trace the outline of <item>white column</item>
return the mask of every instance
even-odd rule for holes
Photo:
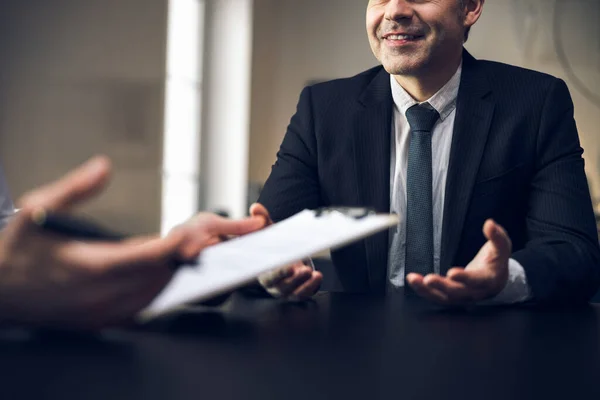
[[[167,47],[167,73],[165,85],[162,198],[161,231],[164,234],[174,226],[184,221],[197,212],[199,207],[200,127],[201,105],[201,91],[204,8],[204,0],[169,0]]]
[[[202,186],[201,190],[202,208],[209,210],[223,210],[228,212],[231,217],[238,218],[246,214],[246,204],[248,173],[248,158],[250,123],[250,107],[253,0],[208,0],[206,5],[204,74],[203,101],[202,149],[201,166]]]

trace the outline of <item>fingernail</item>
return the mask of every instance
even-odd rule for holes
[[[105,158],[98,156],[93,158],[88,162],[87,167],[90,173],[97,174],[102,172],[105,170],[106,162]]]

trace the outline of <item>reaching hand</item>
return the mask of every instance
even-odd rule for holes
[[[33,215],[40,210],[66,213],[74,206],[92,197],[101,191],[109,179],[110,163],[106,158],[97,157],[55,182],[35,190],[24,196],[19,203],[22,208],[12,219],[3,232],[0,241],[0,319],[12,323],[37,326],[54,326],[93,329],[120,323],[129,319],[148,304],[171,278],[170,266],[178,253],[184,237],[176,233],[163,238],[137,238],[121,242],[85,242],[41,231],[32,221]]]
[[[221,217],[215,214],[202,212],[198,214],[186,222],[174,228],[171,232],[176,232],[184,236],[184,240],[183,244],[180,248],[180,255],[182,259],[186,260],[194,258],[206,247],[219,243],[228,239],[233,236],[241,236],[259,230],[265,226],[265,222],[264,218],[251,217],[239,220],[232,220]]]

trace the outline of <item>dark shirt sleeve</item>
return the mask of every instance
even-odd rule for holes
[[[536,147],[536,164],[529,195],[527,218],[527,243],[524,249],[514,253],[512,257],[523,266],[535,301],[544,302],[575,302],[588,300],[597,289],[600,282],[600,250],[592,205],[584,168],[584,162],[574,118],[574,107],[566,84],[557,78],[548,91],[540,123]]]
[[[277,155],[277,158],[270,175],[265,184],[258,201],[266,207],[274,221],[279,221],[305,209],[314,209],[321,206],[320,188],[318,174],[317,147],[313,117],[310,87],[306,87],[301,93],[296,112],[291,120]]]

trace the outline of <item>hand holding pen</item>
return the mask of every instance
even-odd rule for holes
[[[70,213],[72,208],[99,193],[108,181],[110,173],[110,163],[105,157],[97,157],[58,180],[25,195],[19,203],[21,210],[12,219],[3,231],[0,246],[0,316],[4,322],[18,325],[87,329],[96,329],[129,321],[139,310],[147,306],[171,279],[173,260],[193,258],[198,254],[187,249],[191,239],[186,229],[175,229],[164,237],[125,237],[72,217]],[[202,231],[208,245],[212,243],[209,239],[217,235],[234,233],[241,234],[261,228],[265,222],[261,219],[248,219],[240,221],[228,221],[215,216],[198,217],[195,232]]]

